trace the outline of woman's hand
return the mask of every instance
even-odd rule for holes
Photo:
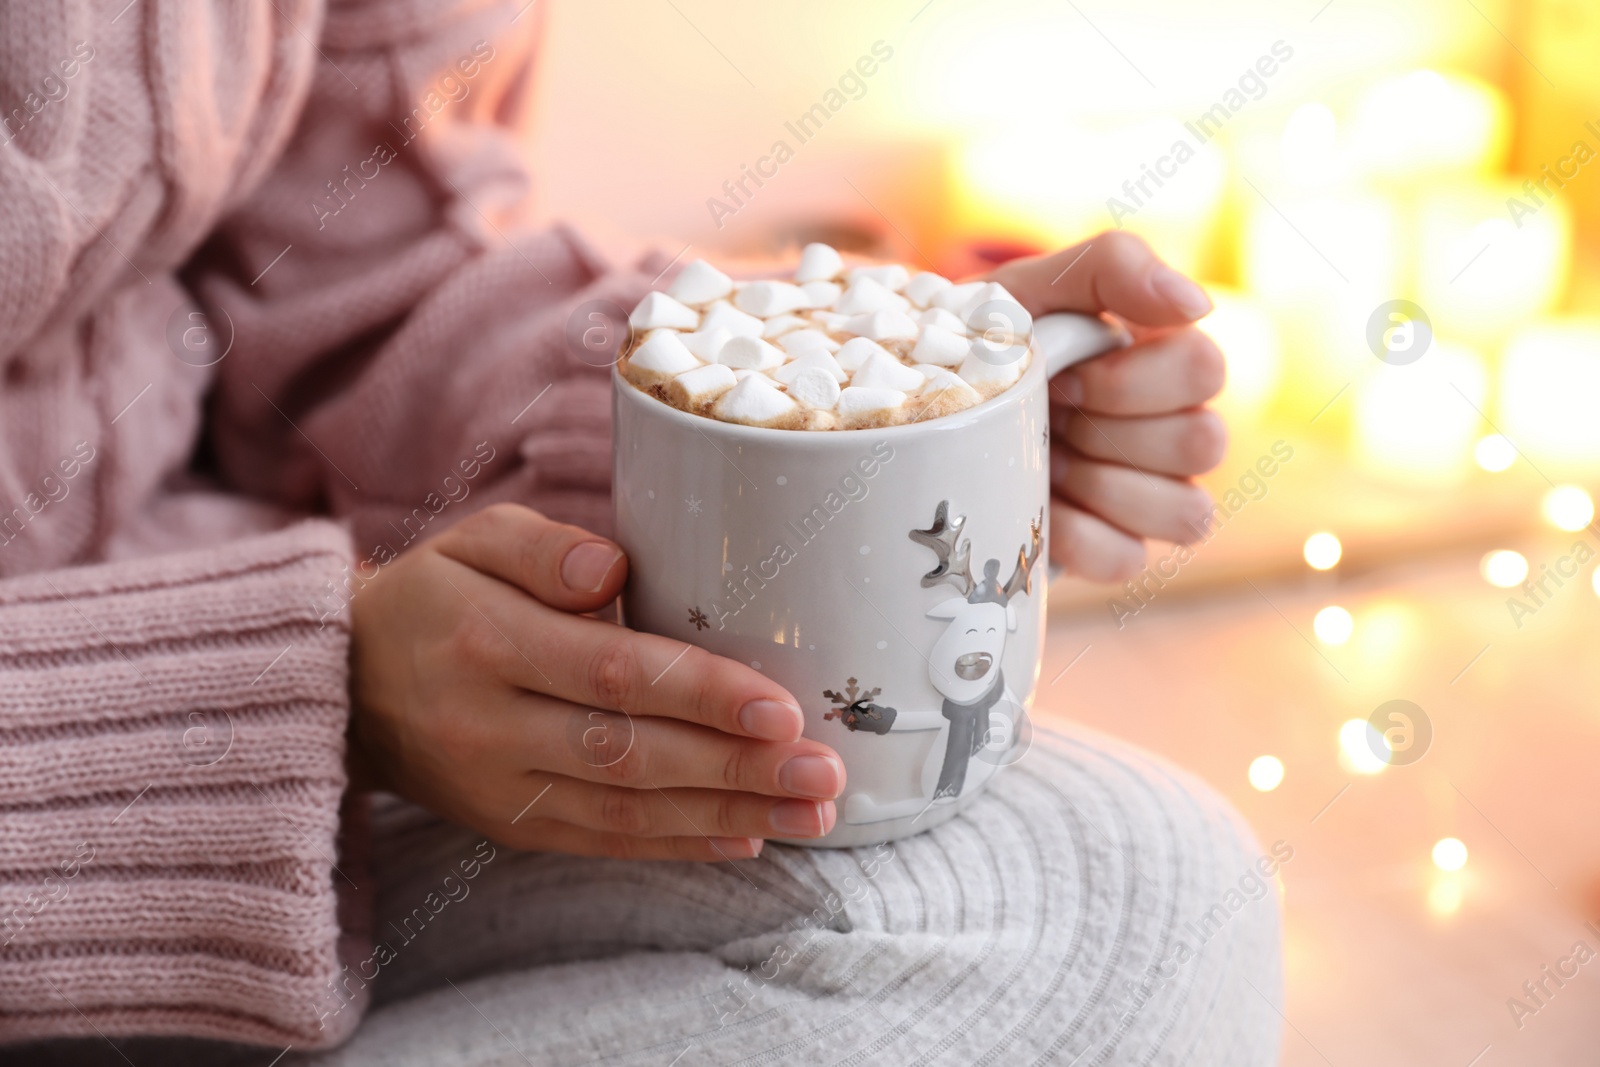
[[[632,858],[715,860],[754,857],[766,836],[813,837],[830,831],[845,778],[843,763],[826,745],[801,739],[803,718],[794,697],[757,671],[690,646],[580,615],[609,603],[622,588],[628,566],[619,547],[577,528],[558,524],[526,508],[497,504],[393,561],[352,599],[353,772],[513,848]]]
[[[1058,311],[1113,314],[1129,325],[1136,343],[1126,349],[1069,368],[1050,382],[1053,490],[1050,556],[1069,571],[1097,582],[1133,578],[1145,564],[1145,537],[1186,544],[1204,536],[1211,511],[1211,497],[1191,480],[1214,467],[1224,455],[1227,434],[1219,416],[1201,406],[1222,389],[1225,363],[1216,345],[1192,324],[1213,306],[1199,286],[1161,262],[1141,239],[1122,232],[1110,232],[1053,255],[1014,260],[991,272],[990,279],[1002,283],[1035,316]]]

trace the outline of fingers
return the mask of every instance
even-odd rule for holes
[[[1225,362],[1218,346],[1199,329],[1185,329],[1165,334],[1069,368],[1050,382],[1051,403],[1080,407],[1087,411],[1122,416],[1165,414],[1197,407],[1217,395],[1225,382]]]
[[[1177,477],[1193,477],[1209,471],[1220,462],[1226,449],[1227,435],[1223,420],[1213,412],[1201,409],[1160,416],[1125,418],[1103,415],[1092,415],[1059,406],[1051,411],[1052,438],[1089,457]]]
[[[1134,577],[1145,566],[1146,554],[1143,542],[1096,517],[1055,498],[1051,503],[1049,555],[1051,560],[1073,575],[1095,582],[1120,582]]]
[[[1108,311],[1138,324],[1149,326],[1175,326],[1195,321],[1210,312],[1213,304],[1198,285],[1163,263],[1142,239],[1121,231],[1112,231],[1052,255],[1013,261],[994,270],[989,277],[1002,284],[1035,315],[1056,311],[1073,311],[1093,314]]]
[[[535,511],[518,505],[496,504],[468,518],[437,540],[438,550],[464,564],[525,591],[546,605],[567,612],[585,612],[597,609],[618,596],[626,577],[627,563],[621,549],[613,543],[574,526],[554,522]]]
[[[542,793],[533,814],[542,820],[568,824],[598,832],[649,838],[689,836],[816,838],[831,830],[837,818],[833,802],[804,799],[777,799],[745,793],[704,788],[636,789],[595,783],[569,777],[541,775],[529,788],[544,789],[548,777],[548,791]]]
[[[661,716],[701,724],[726,733],[777,741],[793,741],[801,736],[804,720],[797,701],[783,688],[752,668],[672,639],[640,633],[608,623],[578,618],[544,619],[535,641],[537,673],[513,658],[505,662],[516,684],[578,704],[641,716]]]
[[[635,860],[670,860],[712,862],[753,858],[760,853],[765,842],[760,837],[718,837],[690,836],[652,838],[601,832],[565,823],[533,821],[524,829],[518,824],[519,833],[511,840],[504,834],[490,836],[511,848],[558,852],[570,855]]]
[[[1129,535],[1187,544],[1204,537],[1213,509],[1209,494],[1194,484],[1164,476],[1066,454],[1058,450],[1053,452],[1051,477],[1053,490],[1066,502],[1090,512]]]
[[[539,604],[508,595],[473,602],[487,623],[478,648],[486,649],[500,676],[520,687],[584,705],[636,715],[670,717],[697,723],[728,733],[777,741],[797,740],[804,726],[799,704],[786,690],[755,670],[681,642],[570,614],[618,593],[627,566],[616,547],[577,528],[550,522],[529,509],[499,504],[463,523],[440,540],[439,550],[460,563],[531,593]],[[603,572],[598,592],[580,592],[567,584],[574,556],[595,549],[589,580]]]
[[[827,745],[808,739],[786,742],[770,742],[738,737],[698,725],[652,716],[611,714],[527,694],[512,707],[506,733],[509,761],[522,771],[540,771],[566,775],[594,783],[637,789],[703,788],[812,800],[832,800],[842,792],[846,779],[844,764]]]

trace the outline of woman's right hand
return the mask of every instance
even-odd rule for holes
[[[398,793],[512,848],[619,857],[715,860],[753,857],[767,837],[815,837],[832,829],[845,776],[843,762],[826,745],[801,738],[803,717],[792,695],[755,670],[683,643],[584,616],[615,599],[626,577],[627,561],[615,544],[517,505],[490,507],[386,565],[352,600],[352,765],[354,779]]]

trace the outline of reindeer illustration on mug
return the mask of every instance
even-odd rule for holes
[[[877,689],[849,702],[829,689],[824,695],[847,705],[834,713],[847,728],[880,734],[918,730],[941,730],[944,744],[934,743],[927,759],[940,761],[936,780],[929,765],[923,769],[924,796],[884,802],[860,792],[848,798],[844,815],[847,823],[869,823],[919,814],[937,802],[955,800],[968,784],[969,763],[985,749],[1004,757],[1021,727],[1024,709],[1006,683],[999,663],[1009,634],[1017,629],[1016,595],[1031,593],[1031,573],[1041,553],[1043,514],[1031,523],[1031,542],[1019,550],[1014,571],[1002,586],[998,579],[1000,560],[992,557],[984,564],[982,579],[973,580],[970,563],[970,541],[962,538],[966,515],[950,516],[948,500],[938,503],[931,528],[910,530],[909,538],[936,553],[937,565],[920,578],[923,588],[949,583],[961,594],[937,604],[926,613],[931,618],[950,621],[927,656],[930,682],[943,700],[939,710],[902,711],[875,703]],[[996,763],[984,762],[976,786],[994,772]],[[855,697],[855,681],[852,677],[850,697]]]

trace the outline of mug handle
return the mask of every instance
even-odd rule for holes
[[[1052,378],[1070,366],[1127,346],[1133,340],[1125,327],[1097,316],[1068,313],[1052,313],[1039,317],[1033,324],[1034,339],[1045,362],[1046,379]],[[1054,580],[1062,571],[1055,562],[1047,562],[1047,580]]]
[[[1047,378],[1052,378],[1071,365],[1128,346],[1133,339],[1124,326],[1100,317],[1073,313],[1050,313],[1037,318],[1032,325],[1035,342],[1044,359]]]

